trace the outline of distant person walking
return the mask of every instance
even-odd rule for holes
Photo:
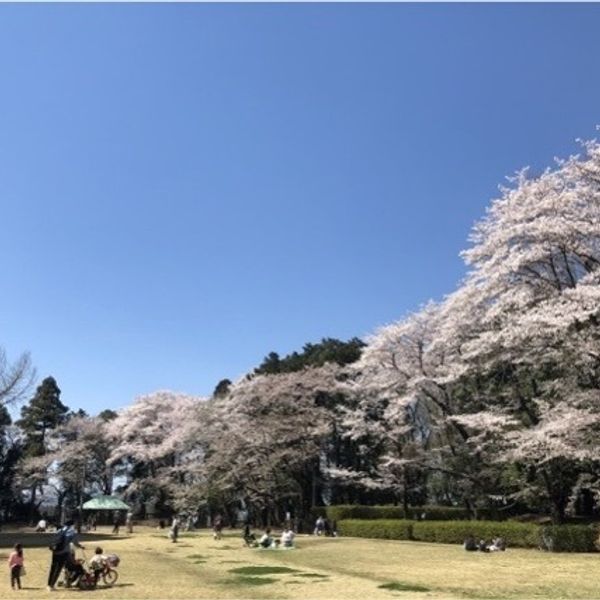
[[[131,512],[127,512],[125,524],[127,533],[132,534],[133,532],[133,515]]]
[[[319,516],[315,522],[314,535],[318,535],[319,536],[323,535],[323,534],[325,530],[325,521],[322,516]]]
[[[171,539],[173,543],[177,542],[179,529],[179,521],[177,516],[174,516],[172,520],[171,527],[169,532],[169,536]]]
[[[213,536],[215,540],[220,540],[222,537],[223,519],[222,517],[219,513],[215,518],[213,524]]]
[[[20,577],[24,569],[24,563],[23,548],[20,543],[15,544],[13,552],[9,555],[8,562],[10,573],[11,589],[21,589]]]
[[[119,512],[115,510],[113,521],[113,528],[112,533],[117,535],[119,534],[119,530],[121,523],[121,517]]]
[[[46,532],[47,528],[47,522],[45,518],[41,518],[38,522],[35,531],[38,532]]]

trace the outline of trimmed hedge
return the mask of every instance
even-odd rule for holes
[[[381,519],[361,520],[355,519],[353,520],[342,520],[337,523],[338,529],[338,533],[343,536],[385,539],[400,540],[413,540],[413,521],[396,519]]]
[[[426,542],[457,544],[462,544],[468,535],[473,535],[477,540],[484,539],[490,541],[496,537],[504,538],[508,546],[516,547],[535,548],[539,546],[539,526],[529,523],[482,521],[443,521],[433,522],[422,521],[413,523],[413,539]]]
[[[416,521],[396,519],[358,520],[347,519],[338,521],[338,531],[342,536],[403,540],[411,540],[436,543],[462,544],[467,536],[472,535],[477,539],[485,539],[489,541],[499,536],[505,539],[509,547],[541,548],[556,552],[592,552],[596,550],[597,530],[590,526],[580,525],[566,525],[541,527],[533,523],[478,521]]]
[[[419,507],[410,507],[407,515],[402,506],[377,506],[355,505],[334,505],[326,508],[327,518],[334,521],[349,519],[403,519],[426,520],[468,520],[471,516],[466,508],[457,507],[428,505]],[[478,511],[478,518],[489,519],[493,516],[491,510],[482,509]]]
[[[539,540],[540,538],[540,548],[550,551],[557,552],[593,552],[597,550],[598,531],[594,526],[588,525],[549,525],[540,527]]]
[[[405,519],[404,509],[400,506],[377,506],[355,505],[333,505],[326,508],[327,518],[333,521],[337,521],[345,519],[364,519],[368,520],[377,519]]]
[[[404,514],[404,509],[400,506],[366,506],[359,504],[341,504],[336,506],[329,506],[325,508],[327,518],[333,521],[340,521],[344,519],[409,519],[431,521],[465,521],[471,518],[468,509],[455,506],[413,506],[408,509],[408,514]],[[498,520],[499,515],[488,509],[479,509],[477,513],[478,519],[491,519]]]

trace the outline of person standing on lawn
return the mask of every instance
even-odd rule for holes
[[[11,587],[14,591],[16,583],[16,589],[21,589],[20,577],[24,567],[23,546],[18,542],[14,547],[14,551],[9,555],[8,562],[10,573]]]
[[[71,543],[82,550],[85,547],[78,543],[77,534],[73,526],[75,522],[68,520],[57,532],[50,549],[52,552],[52,560],[48,578],[47,590],[51,591],[55,589],[56,583],[63,568],[69,559],[70,547]]]

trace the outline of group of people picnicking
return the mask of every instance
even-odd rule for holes
[[[463,546],[466,551],[475,551],[488,552],[505,551],[507,546],[504,538],[500,537],[494,538],[490,544],[486,539],[481,539],[478,543],[473,535],[468,535],[464,542]]]
[[[249,523],[244,527],[243,536],[245,544],[249,547],[277,549],[280,548],[289,549],[295,547],[295,532],[288,526],[286,526],[278,538],[272,534],[271,528],[266,528],[260,538],[257,539],[256,535],[252,533]]]
[[[337,535],[335,524],[331,525],[328,519],[319,516],[316,520],[314,529],[313,534],[319,536],[329,536],[336,537]]]

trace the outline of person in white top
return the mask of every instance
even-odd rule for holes
[[[263,548],[270,548],[273,542],[273,539],[270,534],[271,532],[270,528],[267,528],[262,536],[259,541],[259,546]]]
[[[283,548],[294,548],[294,542],[295,534],[291,528],[287,527],[283,532],[281,536],[281,544]]]
[[[46,532],[47,526],[47,521],[43,518],[39,520],[35,530],[37,532]]]
[[[93,571],[95,583],[98,583],[99,578],[106,566],[106,562],[107,558],[103,553],[103,549],[100,547],[96,547],[94,556],[92,558],[89,563],[89,568]]]

